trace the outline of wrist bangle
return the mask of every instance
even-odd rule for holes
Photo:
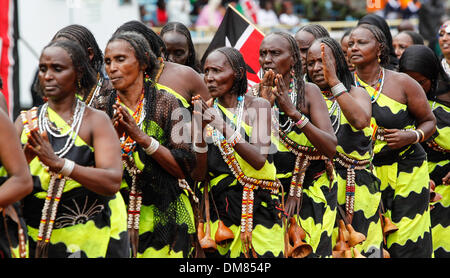
[[[421,136],[419,142],[423,142],[425,137],[424,133],[421,129],[417,129],[415,130],[421,134]]]
[[[309,119],[305,116],[302,114],[301,113],[301,118],[299,120],[296,124],[296,126],[300,129],[301,129],[306,126],[306,125],[309,121]]]
[[[416,134],[416,138],[415,142],[412,143],[415,144],[419,142],[420,140],[420,135],[418,131],[416,130],[411,130]]]
[[[64,159],[64,164],[62,168],[58,173],[66,177],[70,176],[74,168],[75,164],[75,162],[71,160],[67,159]]]
[[[151,142],[149,146],[145,149],[144,150],[147,155],[153,155],[159,147],[159,145],[160,145],[158,141],[152,137],[149,138],[151,138]]]
[[[338,83],[338,84],[332,87],[331,90],[332,93],[334,98],[336,98],[345,92],[347,92],[347,90],[345,86],[344,87],[343,83]]]
[[[208,151],[208,145],[204,146],[205,147],[200,147],[196,146],[196,145],[194,142],[193,147],[194,152],[199,153],[207,153]]]

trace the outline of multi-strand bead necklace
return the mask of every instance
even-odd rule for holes
[[[142,202],[142,191],[137,186],[137,176],[142,172],[138,168],[134,160],[133,156],[136,146],[136,142],[129,136],[124,133],[120,138],[122,154],[122,161],[125,168],[132,180],[130,188],[128,207],[127,229],[135,236],[138,235],[140,219],[140,213]],[[145,114],[145,109],[143,108],[145,104],[144,92],[145,92],[143,87],[139,100],[138,105],[132,116],[139,128],[141,128]],[[120,105],[121,101],[118,93],[115,102]],[[137,245],[137,239],[133,239],[132,244]],[[133,246],[134,251],[137,247]]]
[[[42,107],[38,117],[37,114],[37,108],[33,108],[27,112],[25,111],[21,112],[21,117],[25,132],[27,136],[30,134],[30,124],[34,127],[38,127],[41,135],[44,131],[56,138],[60,138],[67,137],[65,144],[61,149],[55,152],[55,154],[62,158],[70,151],[74,144],[79,132],[83,118],[86,104],[76,98],[76,107],[70,121],[71,122],[70,127],[66,132],[62,133],[62,129],[55,126],[53,124],[48,118],[48,103],[45,103]],[[37,239],[37,257],[45,256],[44,252],[46,246],[50,240],[57,212],[58,205],[65,186],[65,183],[68,178],[60,174],[49,171],[49,167],[41,163],[42,165],[50,175],[50,180],[41,216]]]
[[[358,87],[362,87],[366,89],[366,91],[370,93],[367,89],[369,87],[375,90],[372,96],[371,97],[371,103],[375,103],[378,99],[380,95],[382,92],[383,87],[385,78],[385,70],[386,69],[382,68],[381,69],[377,83],[375,87],[375,88],[367,84],[360,79],[357,74],[355,70],[354,74],[355,84]]]

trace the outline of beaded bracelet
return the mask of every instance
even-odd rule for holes
[[[194,152],[199,153],[207,153],[208,151],[208,145],[207,145],[203,147],[198,147],[194,142],[193,147]]]
[[[338,84],[332,87],[331,90],[332,93],[334,98],[336,98],[345,92],[347,92],[347,90],[345,86],[341,83],[338,83]]]
[[[299,120],[296,124],[296,126],[300,129],[302,129],[309,121],[309,119],[302,114],[301,113],[301,118]]]
[[[66,177],[70,176],[74,168],[75,164],[75,162],[71,160],[67,159],[64,159],[64,164],[62,168],[58,173]]]
[[[143,150],[145,151],[147,155],[153,155],[159,147],[159,145],[160,145],[158,141],[152,137],[149,138],[151,138],[151,142],[149,146],[145,149]]]

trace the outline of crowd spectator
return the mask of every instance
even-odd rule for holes
[[[292,26],[298,25],[300,21],[299,17],[294,13],[294,9],[292,1],[284,1],[282,7],[282,12],[280,15],[279,20],[281,24]]]
[[[261,0],[260,3],[260,9],[258,10],[257,17],[257,24],[262,27],[271,27],[275,26],[279,24],[279,20],[278,17],[273,8],[274,4],[273,0]]]

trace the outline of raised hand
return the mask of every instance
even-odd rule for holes
[[[120,138],[125,132],[131,139],[136,140],[142,135],[142,131],[141,131],[132,115],[131,115],[123,105],[117,103],[112,106],[116,112],[112,120],[117,132]]]
[[[50,170],[55,171],[59,171],[63,164],[62,159],[57,156],[54,151],[49,141],[47,134],[48,133],[44,131],[41,135],[37,129],[32,129],[28,137],[28,142],[25,148],[29,155],[37,156],[44,165],[48,166]]]
[[[259,88],[260,96],[264,98],[270,102],[271,106],[274,104],[276,97],[273,93],[274,79],[275,81],[275,74],[272,69],[269,69],[269,70],[265,72],[263,78],[259,84]]]
[[[330,87],[330,88],[334,86],[339,83],[340,83],[339,79],[337,77],[336,71],[335,60],[330,48],[326,47],[324,43],[321,43],[321,51],[322,63],[322,67],[324,78],[327,83]]]
[[[296,111],[296,107],[295,106],[292,102],[290,97],[288,88],[285,83],[281,74],[277,74],[275,78],[275,82],[276,86],[275,90],[273,90],[273,94],[275,95],[280,109],[286,113],[287,115],[291,115]]]

